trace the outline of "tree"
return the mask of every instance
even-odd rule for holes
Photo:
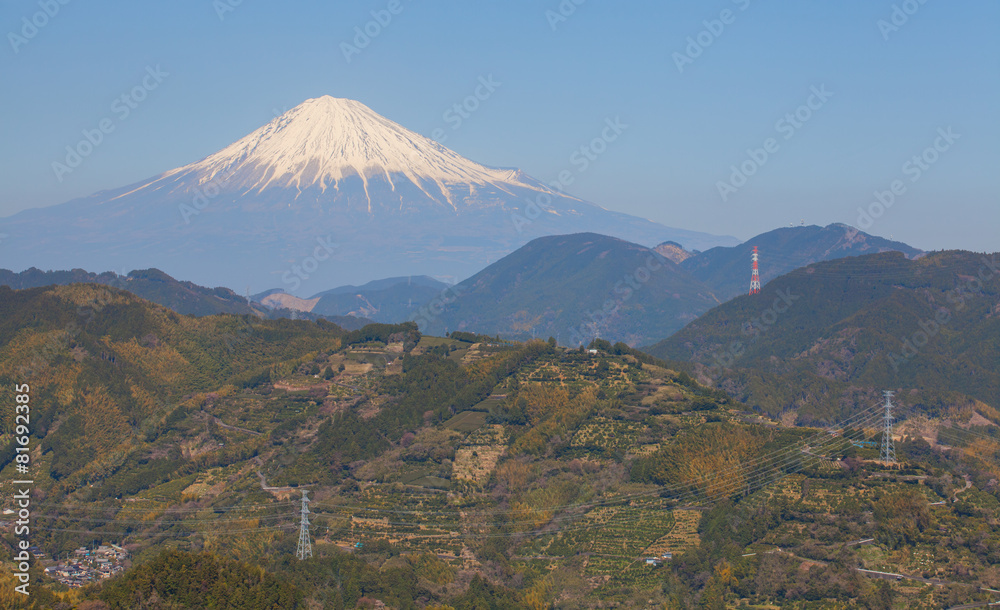
[[[895,593],[889,583],[883,580],[879,580],[871,590],[861,600],[869,610],[892,610]]]
[[[873,502],[873,513],[878,526],[875,537],[883,544],[894,549],[904,545],[911,545],[918,542],[922,532],[930,526],[930,514],[926,498],[917,489],[906,488],[886,495]]]
[[[103,584],[96,596],[113,610],[143,607],[155,597],[163,601],[150,607],[258,608],[284,608],[293,609],[302,607],[302,594],[294,586],[271,575],[259,568],[206,553],[196,554],[174,551],[164,551],[148,563],[131,569],[120,577]]]

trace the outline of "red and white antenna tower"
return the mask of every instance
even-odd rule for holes
[[[753,295],[759,293],[761,286],[759,277],[758,262],[758,254],[757,247],[754,245],[752,256],[752,275],[749,294]]]

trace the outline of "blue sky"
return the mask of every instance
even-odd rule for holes
[[[838,2],[763,2],[759,0],[614,3],[598,0],[476,2],[388,0],[343,3],[186,0],[166,2],[6,0],[0,8],[0,76],[0,217],[127,184],[203,158],[306,99],[326,94],[354,99],[427,137],[443,129],[448,147],[474,160],[495,166],[516,166],[547,182],[569,168],[576,178],[566,191],[606,207],[674,226],[746,238],[789,223],[847,223],[927,249],[1000,250],[1000,120],[1000,5],[993,1],[845,0]],[[78,168],[57,180],[52,163],[107,117],[114,127]],[[582,171],[571,160],[575,151],[600,135],[607,119],[617,119],[629,127]],[[480,77],[500,84],[456,130],[444,113],[475,92]],[[159,67],[160,81],[125,117],[115,102]],[[858,214],[898,180],[894,203],[869,223]],[[365,26],[377,34],[348,61],[343,50]],[[386,25],[374,27],[372,11],[396,10]],[[753,170],[743,183],[731,167]],[[818,89],[831,93],[827,99],[809,98]]]

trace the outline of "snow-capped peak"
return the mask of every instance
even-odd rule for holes
[[[489,184],[501,187],[504,183],[538,190],[541,186],[533,180],[524,181],[519,170],[490,168],[469,160],[431,140],[379,115],[363,104],[353,100],[324,96],[306,101],[240,140],[198,162],[177,170],[181,172],[197,172],[203,182],[225,176],[228,183],[250,190],[261,190],[270,187],[337,189],[337,183],[346,177],[359,176],[365,181],[372,176],[386,176],[391,183],[394,174],[401,174],[417,185],[430,181],[447,193],[447,186],[457,184]]]

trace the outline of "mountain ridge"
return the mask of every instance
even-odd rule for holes
[[[416,319],[429,334],[471,330],[515,339],[552,336],[562,344],[576,346],[597,337],[634,345],[654,337],[668,336],[719,302],[709,289],[676,264],[650,248],[618,238],[594,233],[575,233],[538,238],[450,289],[447,295],[428,304]]]
[[[437,280],[429,276],[399,276],[382,279],[373,280],[361,285],[348,285],[340,286],[314,294],[309,298],[314,298],[326,296],[332,294],[347,294],[352,293],[386,289],[402,283],[414,284],[442,290],[448,287],[448,284]]]
[[[95,273],[79,269],[64,271],[41,271],[35,267],[19,273],[0,268],[0,285],[19,290],[78,284],[93,284],[112,287],[128,292],[140,298],[170,309],[180,314],[201,317],[220,314],[244,315],[273,319],[288,318],[318,320],[320,316],[281,307],[275,308],[256,307],[244,297],[225,287],[207,288],[188,281],[178,280],[157,269],[134,270],[125,275],[112,272]],[[351,316],[328,315],[322,317],[348,330],[356,330],[371,321],[367,319]]]
[[[259,294],[259,302],[269,307],[283,307],[329,317],[348,316],[384,323],[398,323],[407,320],[423,305],[446,290],[449,285],[428,276],[402,276],[371,281],[361,286],[349,285],[341,286],[317,293],[308,299],[302,299],[288,294],[278,289]]]
[[[847,225],[836,223],[821,227],[816,225],[778,228],[755,236],[743,243],[732,247],[718,247],[686,257],[678,263],[693,275],[714,289],[722,300],[726,300],[747,292],[749,286],[751,254],[756,246],[759,254],[760,279],[763,284],[790,271],[817,262],[878,252],[899,251],[911,259],[921,256],[923,251],[903,243],[868,234]]]
[[[958,251],[942,251],[911,260],[896,251],[818,262],[770,281],[759,294],[740,296],[711,310],[673,336],[641,349],[655,357],[694,363],[693,371],[748,405],[777,417],[787,411],[797,411],[800,422],[834,421],[851,398],[878,401],[882,389],[904,387],[917,394],[930,411],[941,405],[980,401],[1000,409],[1000,377],[992,364],[1000,359],[1000,256]]]
[[[320,98],[309,100],[234,143],[195,162],[132,184],[46,208],[27,210],[4,219],[4,264],[15,270],[37,268],[156,268],[203,285],[250,286],[253,293],[279,285],[301,297],[332,286],[365,282],[376,276],[429,275],[459,281],[538,236],[596,230],[650,245],[672,240],[696,250],[739,240],[667,227],[651,221],[610,210],[554,190],[519,170],[491,168],[472,161],[375,113],[359,102]]]

